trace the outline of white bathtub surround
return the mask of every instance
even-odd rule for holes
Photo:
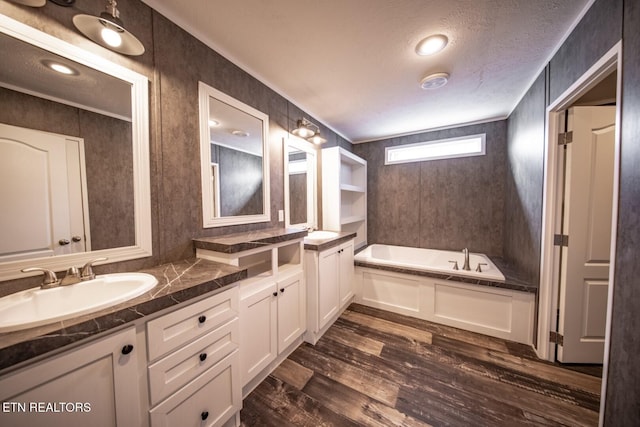
[[[480,254],[470,254],[470,264],[472,271],[452,270],[449,260],[457,260],[460,268],[464,261],[462,253],[382,245],[372,245],[356,255],[354,287],[357,302],[366,305],[455,327],[527,344],[532,344],[535,300],[535,293],[508,289],[503,275],[487,256]],[[481,273],[474,271],[478,262],[486,263]],[[459,258],[450,258],[453,254]]]

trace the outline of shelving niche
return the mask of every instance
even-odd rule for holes
[[[322,160],[323,230],[356,232],[355,245],[356,249],[367,245],[367,162],[361,158],[341,147],[333,147],[322,150]]]

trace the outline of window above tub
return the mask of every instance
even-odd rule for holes
[[[385,165],[414,162],[477,156],[485,155],[486,152],[485,147],[486,134],[479,134],[461,137],[436,140],[404,145],[389,147],[385,147]]]

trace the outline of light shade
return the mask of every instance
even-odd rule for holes
[[[315,135],[316,131],[310,127],[311,123],[310,123],[303,119],[297,121],[297,127],[291,132],[295,135],[305,139],[309,138]]]
[[[123,24],[119,17],[119,13],[115,1],[109,0],[107,7],[107,12],[103,12],[99,17],[91,15],[81,14],[73,16],[73,22],[77,29],[89,39],[109,49],[126,55],[137,56],[144,53],[145,49],[141,42],[132,34],[124,28]]]
[[[307,139],[308,141],[318,145],[325,143],[327,140],[321,136],[319,132],[316,132],[313,136]]]
[[[9,0],[15,3],[32,7],[41,7],[45,5],[47,0]]]

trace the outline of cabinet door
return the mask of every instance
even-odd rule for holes
[[[277,357],[277,297],[276,284],[272,282],[260,287],[257,291],[242,299],[240,305],[240,332],[241,374],[243,386]]]
[[[344,306],[350,300],[353,295],[354,264],[354,245],[353,240],[342,245],[339,250],[339,278],[340,300],[340,306]]]
[[[322,329],[338,311],[340,301],[339,290],[338,251],[335,247],[319,254],[319,276],[318,291],[318,320],[319,328]]]
[[[136,426],[140,425],[140,401],[135,327],[123,331],[62,354],[6,376],[0,380],[0,399],[4,402],[16,402],[10,412],[0,412],[0,425],[16,427],[23,426],[89,426],[93,427]],[[128,345],[135,346],[129,353],[126,348],[123,355],[123,348]]]
[[[306,331],[306,304],[305,291],[302,271],[291,277],[278,282],[278,351],[279,353],[286,348],[302,334]]]

